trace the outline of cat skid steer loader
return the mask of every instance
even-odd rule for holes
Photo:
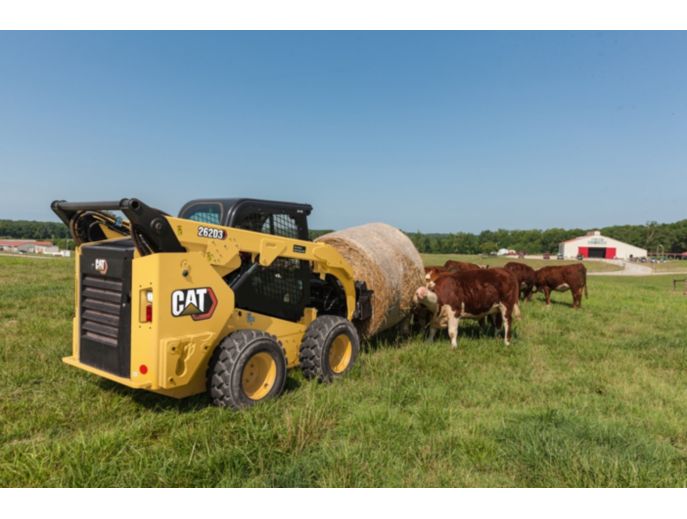
[[[372,293],[353,277],[351,266],[329,245],[308,241],[307,217],[313,208],[309,205],[248,199],[191,200],[175,218],[134,198],[113,202],[53,202],[51,208],[68,226],[77,246],[72,355],[62,359],[68,364],[135,389],[144,389],[179,399],[206,391],[215,405],[240,408],[282,393],[288,368],[299,366],[306,378],[328,382],[348,372],[359,353],[359,337],[354,323],[370,318]]]

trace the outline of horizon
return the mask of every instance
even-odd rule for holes
[[[496,232],[500,231],[515,232],[544,231],[556,229],[567,231],[579,230],[584,232],[599,231],[609,228],[626,226],[641,227],[645,227],[651,224],[660,225],[672,225],[687,220],[687,218],[682,218],[671,222],[650,220],[643,223],[628,223],[612,224],[603,226],[579,227],[549,227],[515,228],[499,227],[483,229],[476,231],[466,231],[461,229],[450,231],[437,231],[413,230],[402,228],[398,228],[403,232],[407,234],[419,233],[425,235],[431,235],[454,234],[464,233],[478,235],[483,232]],[[13,219],[0,216],[0,221],[24,221],[34,223],[57,223],[65,225],[56,215],[53,219],[41,220]],[[309,231],[320,232],[325,231],[332,232],[339,229],[314,227],[310,225],[311,217],[308,217],[309,224],[308,227]]]
[[[308,202],[315,207],[309,221],[312,229],[338,229],[379,220],[410,232],[477,234],[485,230],[586,229],[684,220],[682,195],[687,189],[687,80],[683,59],[687,48],[687,34],[678,32],[352,32],[219,32],[0,33],[0,63],[5,75],[0,87],[0,182],[1,218],[14,220],[59,221],[48,207],[53,199],[76,201],[118,199],[131,194],[174,215],[186,200],[216,195]]]

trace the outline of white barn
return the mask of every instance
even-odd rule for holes
[[[559,254],[566,258],[574,258],[580,255],[586,258],[627,259],[647,256],[647,250],[607,237],[601,235],[600,231],[591,231],[586,235],[559,243]]]

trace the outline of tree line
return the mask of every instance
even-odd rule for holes
[[[659,251],[676,253],[687,251],[687,219],[673,223],[661,224],[652,221],[644,225],[625,225],[604,227],[599,229],[570,229],[554,228],[543,230],[536,229],[526,230],[511,230],[499,229],[495,231],[487,230],[477,234],[461,232],[440,234],[415,232],[408,235],[420,252],[441,253],[487,254],[502,248],[524,252],[529,254],[550,252],[557,253],[559,242],[582,236],[593,230],[600,230],[602,235],[622,241],[648,250],[650,254]]]
[[[564,229],[560,228],[520,230],[486,230],[477,234],[464,232],[448,233],[405,232],[419,251],[425,253],[443,253],[488,254],[503,248],[532,254],[549,252],[554,254],[558,252],[558,246],[560,242],[582,236],[593,230],[600,230],[601,234],[648,250],[649,253],[657,253],[659,246],[663,247],[663,252],[677,253],[687,251],[687,219],[672,223],[662,224],[652,221],[642,225],[626,225],[605,227],[598,229]],[[311,240],[330,231],[311,230],[310,234]]]
[[[553,228],[544,230],[535,229],[527,230],[507,230],[503,229],[482,231],[478,234],[464,232],[448,233],[405,232],[420,252],[437,253],[487,254],[502,248],[533,254],[546,252],[557,253],[559,242],[584,235],[592,229],[572,229]],[[642,225],[626,225],[606,227],[599,229],[603,235],[647,249],[651,253],[656,253],[659,247],[663,247],[664,251],[674,253],[687,251],[687,219],[672,223],[662,224],[652,221]],[[0,237],[22,239],[51,240],[57,245],[66,248],[70,236],[67,228],[62,222],[50,222],[19,220],[0,220]],[[323,230],[310,230],[311,240],[330,231]]]
[[[0,222],[0,237],[7,238],[45,240],[49,240],[69,237],[69,232],[66,226],[61,222],[27,221],[29,220],[10,220],[2,219]]]

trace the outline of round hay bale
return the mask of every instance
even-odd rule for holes
[[[383,223],[371,223],[323,235],[315,240],[331,245],[346,259],[351,266],[356,280],[366,282],[368,288],[374,291],[372,298],[372,317],[359,325],[359,330],[364,337],[369,338],[378,333],[388,329],[402,321],[411,311],[413,295],[416,289],[424,284],[424,269],[421,257],[409,238],[398,229]]]

